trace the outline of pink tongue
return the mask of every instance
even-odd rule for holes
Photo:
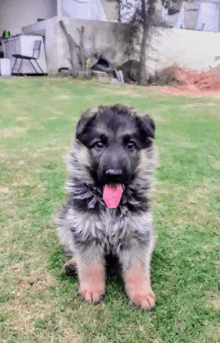
[[[120,184],[117,184],[113,186],[111,185],[105,185],[103,193],[103,198],[105,202],[106,205],[110,208],[115,208],[118,206],[121,199],[122,193],[123,192],[122,188]]]

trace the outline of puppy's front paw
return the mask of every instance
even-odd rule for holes
[[[80,288],[80,298],[90,303],[97,303],[102,300],[102,299],[104,295],[104,285],[101,285],[91,286],[87,284],[88,285],[82,285]]]
[[[144,268],[140,267],[134,265],[130,270],[128,270],[125,276],[125,281],[126,291],[128,296],[133,304],[134,304],[138,307],[146,311],[148,311],[152,310],[155,306],[155,297],[154,293],[151,288],[150,283],[147,279],[145,273]]]
[[[150,289],[149,291],[145,292],[130,292],[129,297],[132,303],[138,307],[146,311],[151,311],[155,306],[155,296],[152,290]]]
[[[95,303],[99,302],[104,294],[105,289],[104,274],[104,266],[98,261],[93,261],[90,265],[84,266],[80,273],[80,297],[84,300],[91,303]]]

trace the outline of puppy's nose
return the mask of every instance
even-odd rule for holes
[[[107,184],[110,183],[117,184],[115,183],[120,183],[122,178],[122,170],[118,169],[119,170],[112,169],[110,169],[106,171],[106,174]]]
[[[121,176],[122,174],[122,170],[118,170],[110,169],[107,171],[106,170],[106,175],[117,176]]]

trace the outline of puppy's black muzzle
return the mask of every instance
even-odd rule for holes
[[[113,184],[118,184],[122,183],[122,170],[108,169],[110,170],[107,170],[105,174],[106,174],[106,184],[110,184],[115,185]]]

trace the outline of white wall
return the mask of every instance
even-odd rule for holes
[[[146,63],[148,69],[151,74],[156,70],[164,68],[174,64],[183,67],[200,70],[209,70],[209,66],[213,63],[216,56],[220,56],[220,33],[198,31],[177,29],[154,29],[154,33],[152,39],[151,47],[148,51],[148,57]],[[76,20],[68,18],[54,17],[54,18],[31,25],[23,28],[23,32],[30,33],[39,32],[45,29],[45,44],[48,67],[48,70],[54,70],[56,73],[59,67],[70,67],[69,58],[69,50],[66,38],[59,24],[59,20],[63,20],[66,26],[68,33],[70,33],[77,43],[79,43],[79,35],[77,29],[83,25],[85,28],[85,47],[87,51],[93,51],[94,49],[103,50],[110,48],[114,53],[110,59],[114,63],[123,63],[122,55],[123,45],[118,34],[114,32],[117,27],[124,24],[109,22],[103,22],[83,20]]]
[[[0,0],[0,37],[2,34],[4,29],[8,29],[11,33],[11,35],[15,35],[22,32],[22,27],[37,22],[37,18],[43,18],[47,19],[57,15],[57,0]]]
[[[147,63],[148,69],[152,72],[156,69],[160,69],[171,65],[175,63],[181,67],[200,70],[209,70],[209,65],[213,63],[216,56],[220,56],[220,33],[198,31],[190,30],[174,29],[156,29],[152,41],[152,49],[149,49]]]

